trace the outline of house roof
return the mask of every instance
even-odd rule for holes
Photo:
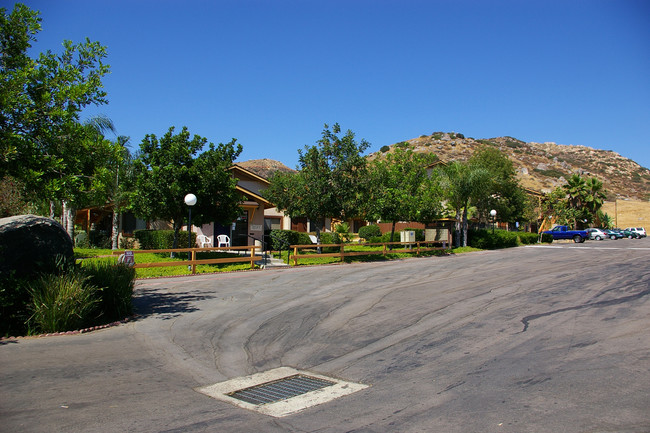
[[[268,180],[236,164],[235,164],[227,169],[232,172],[234,176],[241,179],[246,178],[260,182],[265,183],[263,184],[269,185],[270,183]]]
[[[237,185],[236,190],[243,195],[250,199],[253,199],[264,206],[265,209],[269,208],[273,208],[277,207],[260,195],[250,190],[239,185]]]

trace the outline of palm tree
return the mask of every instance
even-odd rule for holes
[[[489,190],[491,180],[489,171],[484,168],[478,167],[465,163],[455,161],[447,165],[443,170],[443,188],[449,205],[455,210],[456,216],[455,228],[456,230],[456,245],[461,247],[461,230],[463,235],[462,242],[462,246],[467,246],[468,216],[468,209],[470,205],[482,199],[484,199]]]
[[[595,177],[587,179],[585,186],[584,204],[593,219],[598,219],[598,212],[603,205],[606,196],[603,190],[603,183]]]

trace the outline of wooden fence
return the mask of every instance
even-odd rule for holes
[[[374,243],[350,244],[292,245],[289,247],[294,251],[289,256],[289,260],[293,259],[294,266],[298,265],[298,259],[303,258],[340,257],[341,262],[346,257],[367,255],[397,253],[414,253],[418,255],[422,252],[438,250],[447,250],[450,246],[447,241],[418,241],[414,242],[396,242]],[[310,254],[298,254],[298,250],[313,249],[319,247],[324,248],[339,248],[340,252],[332,253]],[[383,246],[381,250],[347,251],[344,250],[361,246]],[[401,249],[388,249],[391,246],[401,246],[406,247]],[[441,245],[439,246],[430,246],[432,245]]]
[[[135,268],[169,267],[172,266],[191,266],[192,275],[196,273],[196,265],[226,263],[250,262],[251,268],[255,268],[255,261],[260,259],[255,256],[255,250],[259,247],[254,246],[231,247],[217,248],[219,247],[196,248],[160,249],[154,250],[123,250],[113,251],[112,254],[126,257],[130,253],[136,254],[147,253],[153,253],[190,252],[190,259],[186,260],[162,262],[140,263],[135,260],[133,266]],[[196,252],[221,251],[233,251],[238,252],[247,250],[250,252],[246,255],[233,254],[233,257],[210,259],[196,259]]]

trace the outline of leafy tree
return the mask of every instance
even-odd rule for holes
[[[603,222],[598,218],[600,209],[602,208],[606,196],[603,190],[603,183],[595,177],[591,177],[585,181],[585,187],[584,204],[589,214],[591,220]]]
[[[435,155],[418,153],[398,148],[395,152],[388,154],[383,158],[374,159],[370,165],[368,180],[368,188],[369,192],[366,204],[367,216],[372,219],[387,221],[392,223],[390,240],[394,240],[395,225],[399,221],[429,222],[438,217],[441,210],[442,193],[436,176],[430,177],[427,171],[427,166],[437,159]]]
[[[455,212],[456,246],[467,246],[468,218],[468,211],[470,206],[475,204],[486,197],[491,189],[491,176],[489,171],[485,168],[463,162],[455,161],[444,167],[442,171],[443,187],[448,204]],[[462,234],[462,245],[461,242],[461,232]]]
[[[573,210],[573,219],[574,225],[584,222],[587,223],[597,221],[598,212],[602,206],[606,196],[603,191],[603,185],[601,181],[593,177],[585,180],[578,174],[573,174],[562,187],[566,195],[567,207]]]
[[[473,166],[486,169],[490,174],[490,180],[489,185],[483,197],[476,197],[476,206],[480,217],[483,221],[487,221],[489,213],[492,209],[496,210],[500,221],[515,222],[524,220],[527,208],[527,196],[519,185],[512,161],[497,148],[484,146],[472,155],[468,163]]]
[[[178,246],[178,235],[188,211],[183,199],[187,193],[194,193],[197,198],[197,203],[192,209],[192,221],[197,224],[216,222],[224,224],[230,223],[240,212],[239,203],[241,198],[236,189],[237,182],[227,170],[242,151],[242,147],[233,138],[230,143],[216,145],[209,143],[209,149],[199,154],[206,144],[208,139],[195,135],[191,138],[186,126],[180,133],[174,134],[174,127],[170,127],[167,133],[159,139],[153,134],[147,135],[140,144],[140,156],[135,162],[136,178],[135,187],[129,198],[131,210],[140,217],[152,220],[160,219],[172,222],[174,233],[173,248]]]
[[[28,52],[41,28],[39,13],[17,3],[10,14],[4,8],[0,9],[0,178],[8,174],[24,183],[26,189],[38,197],[49,199],[62,199],[75,201],[90,173],[84,171],[92,157],[91,150],[83,146],[85,129],[79,122],[79,116],[83,108],[89,105],[106,103],[101,79],[109,70],[109,66],[103,63],[107,50],[97,42],[86,41],[79,44],[63,41],[63,54],[57,55],[49,51],[41,54],[36,59],[29,57]]]
[[[314,146],[305,146],[303,150],[299,150],[299,171],[295,173],[278,173],[271,178],[269,187],[264,192],[265,196],[279,208],[284,210],[292,218],[305,216],[314,224],[318,243],[320,243],[321,221],[327,217],[334,217],[343,220],[357,216],[361,213],[361,204],[363,197],[363,188],[366,171],[366,159],[361,155],[370,145],[364,140],[356,142],[354,133],[349,129],[343,136],[337,122],[331,129],[325,124],[321,138]]]

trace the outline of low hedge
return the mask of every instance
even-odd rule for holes
[[[134,236],[137,240],[140,246],[140,249],[169,249],[173,248],[174,230],[134,230]],[[187,248],[188,235],[188,231],[180,231],[179,234],[178,244],[177,248]],[[196,246],[196,233],[192,232],[192,246]]]
[[[375,224],[360,227],[358,233],[359,237],[367,241],[373,238],[381,236],[381,230],[379,226]]]

